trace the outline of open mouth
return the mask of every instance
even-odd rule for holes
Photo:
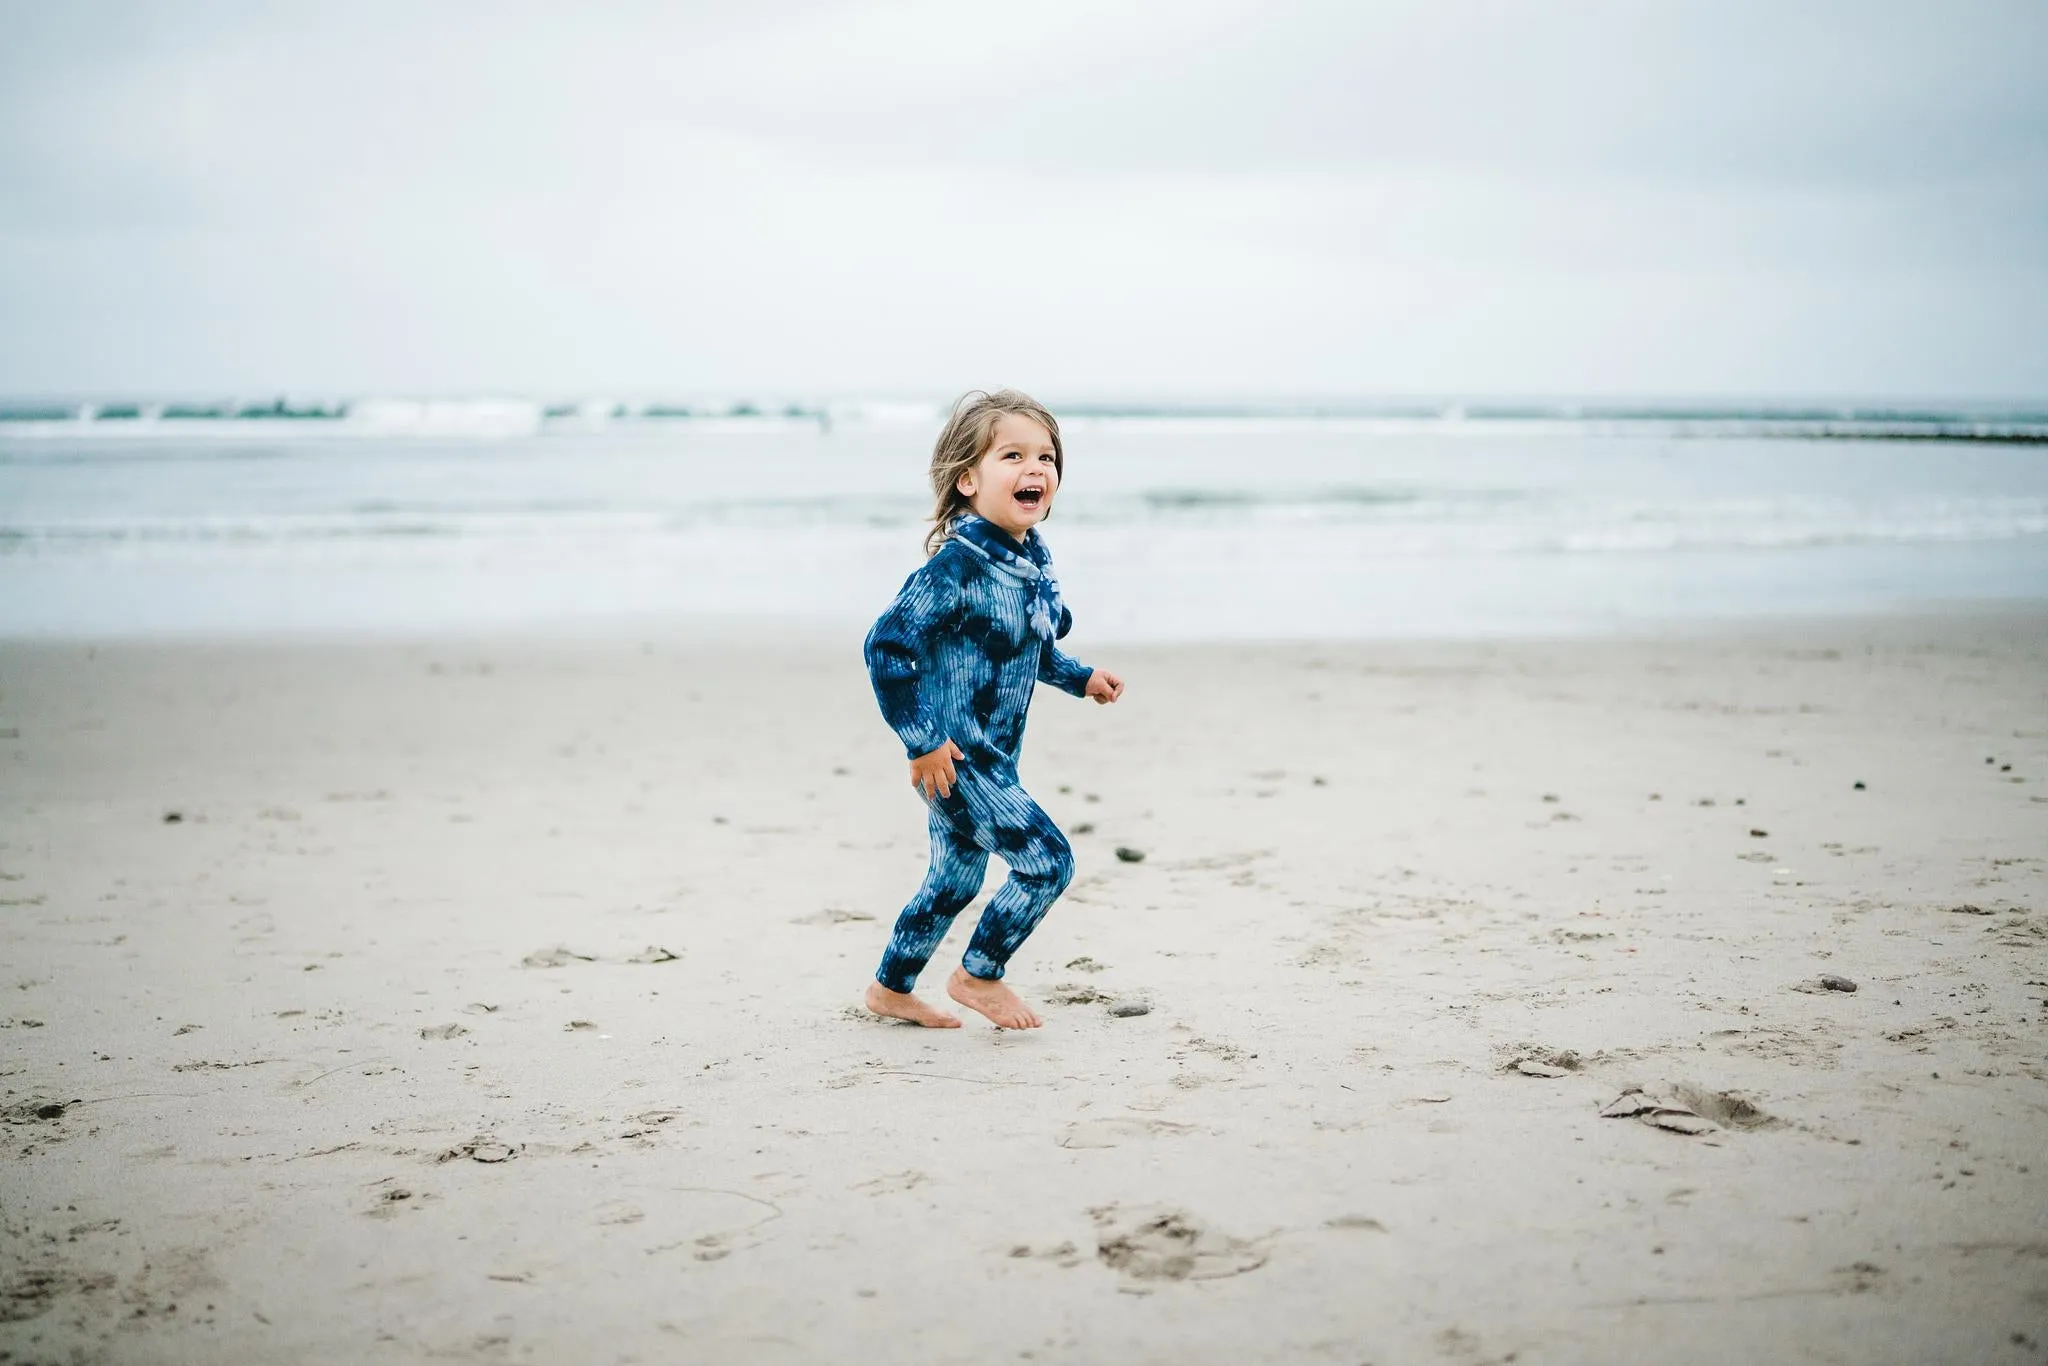
[[[1026,487],[1018,490],[1015,494],[1016,501],[1028,508],[1040,508],[1044,503],[1045,490],[1035,487]]]

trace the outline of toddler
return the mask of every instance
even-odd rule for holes
[[[1019,783],[1016,767],[1026,716],[1037,682],[1107,705],[1121,696],[1123,680],[1106,670],[1090,670],[1055,644],[1071,627],[1045,543],[1035,528],[1049,515],[1064,470],[1058,423],[1043,406],[1015,390],[969,394],[957,403],[935,446],[930,471],[936,502],[926,564],[913,573],[866,638],[865,657],[883,715],[907,748],[913,785],[928,806],[932,861],[921,888],[901,912],[865,1000],[870,1011],[928,1027],[958,1027],[961,1020],[913,995],[915,982],[960,910],[978,895],[991,852],[1008,864],[1009,878],[989,902],[946,992],[1002,1029],[1037,1028],[1042,1019],[1002,981],[1008,961],[1071,880],[1074,866],[1069,842]]]

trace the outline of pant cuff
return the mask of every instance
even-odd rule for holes
[[[983,980],[1001,980],[1005,973],[1005,965],[976,950],[970,948],[963,958],[963,967],[970,976]]]
[[[888,990],[904,994],[911,994],[924,964],[911,965],[885,960],[875,973],[875,980]]]

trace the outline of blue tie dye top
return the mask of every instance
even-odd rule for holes
[[[969,763],[995,774],[1014,775],[1027,713],[1037,683],[1042,681],[1082,697],[1092,670],[1061,651],[1055,642],[1071,630],[1072,618],[1061,599],[1048,548],[1034,528],[1019,542],[978,516],[968,515],[953,525],[951,538],[909,579],[865,639],[865,657],[882,713],[913,759],[936,750],[948,739],[959,745]]]

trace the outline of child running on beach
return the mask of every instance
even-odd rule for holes
[[[1009,878],[988,903],[947,993],[1000,1028],[1037,1028],[1043,1020],[1002,981],[1007,962],[1073,878],[1073,855],[1065,836],[1020,785],[1016,768],[1028,708],[1038,681],[1105,705],[1117,700],[1125,686],[1117,674],[1088,668],[1057,648],[1073,622],[1060,596],[1048,549],[1034,527],[1049,515],[1064,470],[1058,423],[1046,408],[1017,391],[973,392],[958,401],[933,450],[930,474],[936,502],[926,564],[914,573],[865,639],[865,656],[882,713],[907,748],[913,785],[928,806],[932,861],[921,888],[901,912],[865,1000],[871,1012],[929,1027],[958,1028],[960,1019],[912,995],[916,981],[958,913],[978,894],[991,852],[1008,864]]]

